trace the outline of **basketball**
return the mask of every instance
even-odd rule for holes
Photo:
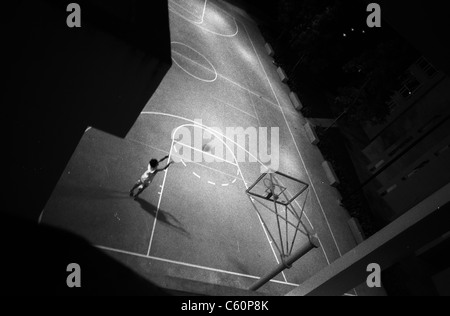
[[[206,145],[203,145],[202,150],[206,152],[209,152],[211,148],[208,144],[204,144]]]

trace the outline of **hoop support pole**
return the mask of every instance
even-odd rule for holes
[[[286,258],[283,258],[282,262],[265,276],[260,279],[251,286],[249,290],[253,291],[257,290],[287,268],[287,267],[291,267],[294,262],[295,262],[310,251],[315,248],[319,248],[320,244],[316,235],[311,235],[313,236],[309,236],[309,240],[308,243],[299,248],[299,249],[290,256]]]

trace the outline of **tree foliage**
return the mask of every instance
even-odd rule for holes
[[[379,123],[383,122],[390,113],[390,109],[388,103],[394,91],[399,88],[401,81],[401,75],[414,59],[411,55],[409,45],[397,38],[382,41],[375,47],[366,50],[346,63],[342,68],[344,74],[353,79],[349,81],[346,85],[339,87],[336,102],[342,109],[347,109],[351,105],[352,109],[348,111],[348,120],[356,122],[362,121],[364,122]],[[367,84],[361,89],[360,85],[363,80],[367,80]]]

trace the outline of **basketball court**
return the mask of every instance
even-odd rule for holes
[[[263,287],[261,291],[275,295],[287,293],[354,246],[350,231],[346,225],[346,214],[336,213],[337,193],[326,184],[317,149],[308,143],[302,124],[304,119],[293,109],[288,96],[288,89],[279,80],[274,66],[264,50],[264,42],[254,24],[224,2],[207,0],[169,0],[173,65],[125,139],[120,139],[93,128],[88,128],[43,212],[39,221],[76,233],[150,280],[153,275],[165,275],[246,289],[308,240],[308,235],[316,234],[321,246],[309,252],[292,266]],[[270,173],[266,162],[225,133],[228,128],[279,130],[279,173]],[[135,200],[129,196],[129,190],[145,170],[151,158],[160,159],[167,155],[177,162],[165,171],[157,174],[152,184]],[[197,144],[176,136],[181,131],[199,132],[223,144],[222,156],[207,143]],[[238,150],[245,153],[246,160],[238,159]]]

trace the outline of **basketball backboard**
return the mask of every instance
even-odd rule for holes
[[[246,193],[252,196],[277,203],[281,205],[287,206],[292,203],[292,202],[309,188],[308,184],[300,180],[285,174],[278,171],[262,173],[261,175],[246,191]]]

